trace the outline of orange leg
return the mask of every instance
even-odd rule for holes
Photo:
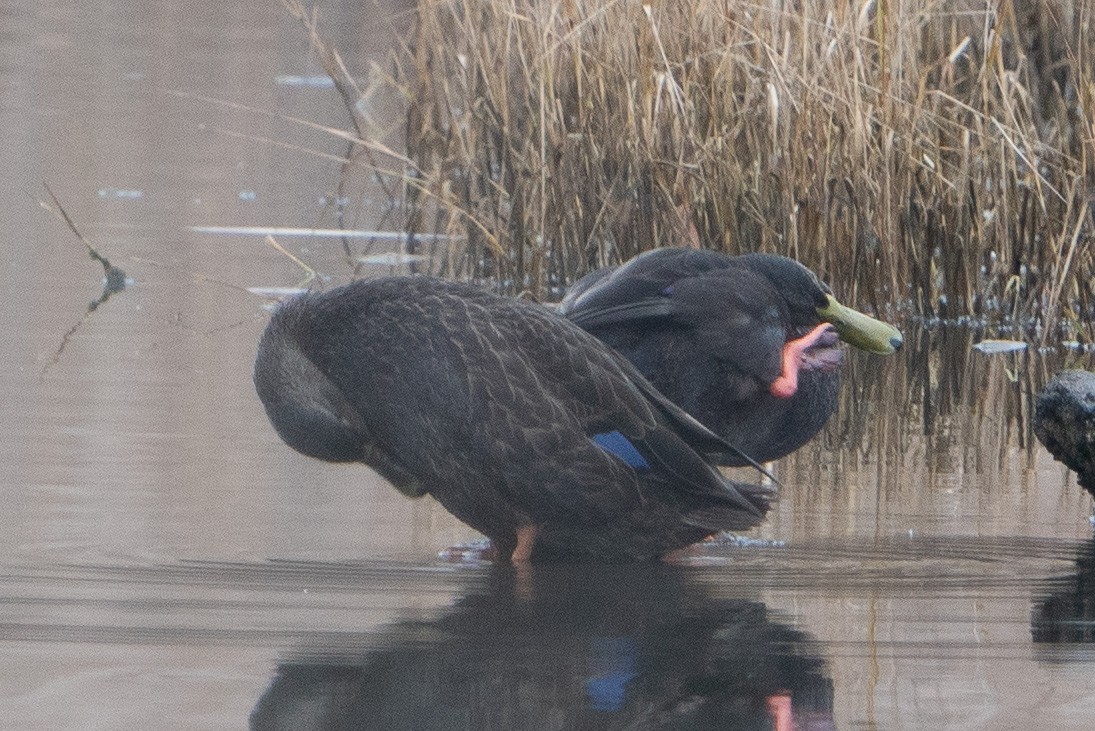
[[[797,380],[802,354],[833,326],[828,323],[822,323],[800,338],[788,341],[783,347],[781,360],[782,366],[782,374],[772,382],[769,388],[770,393],[779,398],[789,398],[796,393],[798,385]]]
[[[660,560],[665,563],[678,563],[686,560],[697,553],[697,543],[685,546],[669,551],[661,556]],[[716,535],[714,533],[703,538],[702,542],[711,541]]]
[[[517,538],[517,543],[511,555],[511,562],[515,564],[522,564],[530,561],[534,544],[538,528],[534,525],[525,525],[518,528],[516,532]]]

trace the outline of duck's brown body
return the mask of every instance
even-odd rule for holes
[[[671,400],[754,461],[777,459],[799,448],[822,428],[836,408],[840,385],[841,337],[872,352],[891,352],[902,344],[898,330],[837,304],[829,290],[809,269],[786,257],[762,254],[730,256],[710,251],[687,249],[660,249],[640,255],[621,266],[597,270],[573,285],[559,307],[561,313],[628,358],[651,383]],[[747,463],[732,453],[727,464],[741,465]]]
[[[408,496],[431,494],[454,515],[491,538],[502,551],[512,550],[524,528],[536,531],[534,556],[626,560],[655,558],[723,529],[745,529],[763,520],[769,497],[762,488],[728,482],[709,462],[729,460],[730,447],[660,395],[631,364],[579,328],[534,304],[490,294],[476,287],[424,277],[394,277],[357,283],[286,302],[274,315],[262,339],[255,367],[255,385],[276,431],[292,448],[329,461],[359,461],[370,465]]]

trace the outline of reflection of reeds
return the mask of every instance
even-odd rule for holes
[[[1095,99],[1087,29],[1095,20],[1093,6],[1054,0],[1005,0],[999,3],[852,3],[845,0],[759,5],[741,0],[676,0],[654,4],[568,0],[421,0],[409,51],[396,75],[406,95],[409,198],[430,203],[432,214],[411,206],[408,222],[418,230],[429,220],[464,239],[448,251],[447,274],[501,279],[511,287],[543,294],[589,269],[658,245],[699,244],[728,251],[763,250],[790,254],[822,272],[850,300],[877,306],[907,299],[922,313],[946,316],[994,312],[1021,318],[1040,313],[1076,322],[1091,303],[1091,141]]]
[[[942,327],[933,329],[913,328],[908,334],[905,347],[898,357],[888,362],[853,352],[846,366],[840,406],[826,437],[830,446],[846,448],[849,458],[869,460],[895,458],[908,454],[913,439],[922,441],[925,459],[934,462],[925,466],[946,470],[948,466],[933,461],[954,459],[955,451],[969,446],[984,451],[987,459],[1008,444],[1030,451],[1029,408],[1036,385],[1046,380],[1044,355],[1027,351],[998,355],[984,355],[970,348],[977,334],[967,327]]]
[[[818,516],[810,512],[811,505],[848,513],[891,512],[925,516],[946,523],[948,506],[977,502],[980,507],[961,514],[978,516],[978,528],[988,532],[1021,530],[1016,526],[1057,516],[1084,531],[1087,497],[1078,488],[1039,479],[1039,466],[1061,473],[1031,435],[1031,417],[1035,393],[1061,367],[1093,367],[1091,354],[1070,360],[1059,351],[1026,350],[990,356],[971,348],[981,335],[968,327],[908,328],[904,348],[897,356],[883,359],[850,350],[838,412],[817,439],[783,460],[775,471],[785,486],[784,499],[808,508],[801,515],[792,511],[796,525],[802,523],[806,535],[817,529]],[[970,526],[957,524],[952,529],[966,531]]]

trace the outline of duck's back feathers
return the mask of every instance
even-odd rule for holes
[[[840,374],[831,369],[802,373],[798,393],[787,399],[770,394],[770,385],[783,373],[784,344],[818,324],[817,308],[828,290],[802,265],[786,258],[766,255],[729,256],[705,250],[659,249],[641,255],[620,266],[598,270],[574,284],[560,305],[559,312],[627,357],[662,393],[740,451],[761,462],[777,458],[800,446],[817,432],[836,408]],[[731,453],[719,463],[739,465],[748,463]]]
[[[640,369],[649,376],[661,370],[687,372],[731,369],[743,377],[738,398],[750,398],[781,373],[781,349],[787,337],[789,315],[777,288],[769,279],[746,267],[736,265],[733,258],[703,250],[681,249],[659,249],[637,257],[621,266],[579,281],[560,305],[560,313],[626,355],[638,354]],[[668,385],[653,379],[660,388]]]
[[[420,277],[361,281],[330,292],[306,295],[285,305],[275,315],[262,342],[255,372],[256,384],[276,428],[290,445],[316,457],[329,458],[293,422],[302,414],[321,415],[323,441],[360,443],[356,458],[374,466],[407,494],[431,493],[456,516],[503,543],[523,524],[542,526],[540,542],[548,552],[639,558],[657,555],[721,529],[749,527],[762,520],[770,496],[764,489],[730,483],[702,455],[731,448],[657,393],[629,363],[587,333],[534,304],[496,296],[473,286]],[[309,368],[307,388],[285,387]]]

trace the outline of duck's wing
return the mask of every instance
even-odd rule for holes
[[[595,287],[619,268],[618,266],[608,266],[593,271],[573,283],[567,290],[557,307],[557,312],[565,312],[573,308],[575,304],[586,292]]]
[[[624,357],[617,355],[622,370],[629,373],[632,381],[650,403],[654,405],[665,419],[671,424],[673,429],[693,449],[716,464],[746,464],[755,468],[769,479],[778,484],[778,480],[760,463],[728,441],[713,432],[659,391]]]
[[[697,356],[714,358],[728,374],[736,373],[755,379],[766,387],[782,373],[782,350],[789,334],[785,305],[771,281],[759,273],[735,264],[734,258],[712,252],[683,249],[662,249],[647,253],[602,276],[571,298],[565,299],[560,313],[586,330],[609,342],[620,340],[623,332],[635,334],[641,342],[633,347],[642,348],[641,335],[655,326],[676,332],[680,339],[673,346],[697,350]]]
[[[681,280],[731,266],[732,258],[715,252],[681,248],[662,248],[643,253],[620,266],[598,269],[579,280],[569,288],[557,311],[586,329],[592,329],[601,326],[672,314],[672,306],[665,302],[665,290]]]
[[[713,530],[746,528],[759,522],[767,509],[768,492],[728,482],[690,443],[695,437],[671,419],[647,395],[641,377],[621,365],[619,356],[586,332],[534,304],[492,295],[472,287],[424,278],[365,284],[307,308],[314,322],[301,322],[299,347],[340,390],[359,417],[369,456],[364,461],[413,478],[413,485],[439,496],[454,489],[466,515],[499,500],[535,520],[595,524],[637,510],[646,499],[672,505],[686,518]]]
[[[529,473],[537,475],[532,493],[520,496],[524,502],[576,507],[590,515],[608,515],[647,498],[680,503],[683,515],[704,515],[713,528],[739,529],[756,524],[766,514],[771,493],[762,488],[731,483],[704,456],[732,448],[658,393],[630,363],[587,333],[535,307],[515,306],[506,318],[505,341],[521,341],[522,349],[505,365],[506,385],[494,383],[484,420],[493,441],[506,451],[502,461],[514,469],[511,489],[530,489]],[[551,453],[563,456],[550,463],[531,458],[551,440]],[[658,489],[659,484],[674,495],[624,494],[628,491]]]

